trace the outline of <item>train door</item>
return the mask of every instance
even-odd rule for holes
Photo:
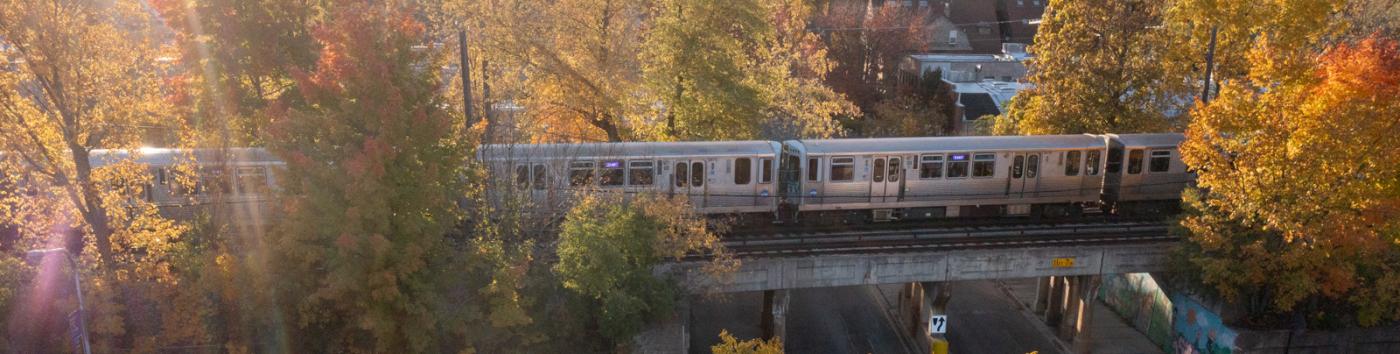
[[[873,165],[870,175],[871,182],[869,194],[871,203],[879,203],[896,202],[900,200],[903,181],[903,159],[898,156],[875,156],[873,160]]]
[[[707,184],[706,165],[704,160],[696,160],[677,160],[673,162],[672,181],[671,185],[673,194],[682,194],[687,195],[689,202],[696,208],[704,208],[707,195],[706,190]]]
[[[1015,153],[1012,158],[1012,162],[1009,168],[1008,178],[1005,191],[1005,195],[1013,198],[1036,197],[1038,188],[1040,171],[1043,159],[1046,155],[1039,152],[1029,152],[1027,153]]]

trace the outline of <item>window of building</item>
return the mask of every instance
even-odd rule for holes
[[[594,167],[596,165],[592,162],[572,162],[570,165],[570,186],[582,186],[593,185]]]
[[[1092,150],[1087,152],[1085,160],[1085,175],[1098,175],[1100,166],[1100,150]]]
[[[161,168],[156,170],[157,174],[157,182],[162,185],[168,184],[167,173],[167,169]]]
[[[1149,166],[1149,172],[1166,172],[1170,169],[1171,161],[1171,151],[1167,150],[1155,150],[1157,151],[1152,151]]]
[[[750,183],[752,178],[752,162],[750,158],[737,158],[735,161],[735,167],[733,171],[734,175],[734,185],[746,185]]]
[[[652,185],[654,182],[654,169],[655,163],[651,161],[630,161],[628,167],[628,185]]]
[[[1066,151],[1065,174],[1067,176],[1076,176],[1079,174],[1080,168],[1081,151]]]
[[[900,158],[890,158],[888,165],[888,182],[899,182],[901,173],[901,167],[902,163]]]
[[[1025,0],[1018,0],[1017,3],[1018,6],[1025,6]]]
[[[765,158],[760,160],[761,162],[760,167],[761,169],[759,173],[761,177],[759,183],[771,183],[773,176],[773,159]]]
[[[807,181],[815,182],[820,181],[820,177],[819,173],[820,169],[820,158],[809,158],[807,166]]]
[[[833,157],[831,160],[831,165],[829,177],[831,181],[835,182],[842,181],[854,181],[854,158],[850,157]]]
[[[1039,154],[1033,154],[1028,157],[1026,172],[1026,178],[1036,178],[1038,174],[1039,160],[1040,162]]]
[[[691,168],[692,171],[691,176],[691,185],[694,187],[703,187],[705,183],[705,166],[703,162],[693,162]]]
[[[949,178],[963,178],[968,176],[969,154],[950,154],[948,159],[947,176]]]
[[[885,159],[880,158],[875,160],[873,173],[871,177],[873,182],[884,182]]]
[[[1139,149],[1135,149],[1130,151],[1129,155],[1128,168],[1128,174],[1137,174],[1141,173],[1142,169],[1143,159],[1143,150]]]
[[[686,187],[688,184],[688,164],[685,162],[680,162],[675,165],[675,170],[673,174],[674,183],[676,187]]]
[[[973,167],[973,177],[979,177],[984,178],[993,176],[995,171],[995,154],[989,153],[980,153],[975,155]]]
[[[1023,172],[1024,160],[1024,156],[1018,155],[1013,158],[1013,164],[1012,168],[1011,173],[1012,178],[1022,178]]]
[[[624,184],[625,172],[623,161],[619,160],[611,160],[607,161],[603,161],[600,173],[600,184],[603,186],[620,186]]]
[[[942,177],[943,163],[943,155],[921,155],[920,170],[920,179],[933,179]]]
[[[533,189],[538,190],[544,190],[548,185],[547,171],[545,164],[534,164],[532,168],[532,181]]]

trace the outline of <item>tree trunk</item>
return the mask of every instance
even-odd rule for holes
[[[74,182],[80,190],[83,199],[81,205],[75,205],[81,212],[84,219],[90,227],[95,240],[100,259],[103,263],[102,267],[107,270],[114,265],[110,238],[113,232],[108,221],[105,207],[102,203],[99,191],[92,181],[91,176],[92,169],[89,152],[85,149],[74,144],[70,144],[70,150],[74,160],[76,176]],[[70,252],[76,256],[82,254],[82,233],[72,233],[69,237],[74,239],[65,240]]]

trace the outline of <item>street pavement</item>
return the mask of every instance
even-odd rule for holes
[[[791,290],[787,319],[787,338],[783,339],[787,353],[831,353],[835,354],[894,353],[908,353],[908,349],[895,330],[878,290],[870,286],[847,287]],[[756,338],[762,334],[760,326],[762,305],[762,292],[732,293],[717,299],[703,299],[691,305],[690,353],[708,353],[711,346],[718,342],[718,335],[721,329],[726,329],[738,339]]]
[[[1061,353],[1059,348],[1036,323],[1027,318],[1013,299],[1009,297],[992,281],[966,281],[951,283],[951,297],[947,306],[948,317],[947,332],[950,353],[1027,353],[1052,354]]]

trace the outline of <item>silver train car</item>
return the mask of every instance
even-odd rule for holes
[[[1182,189],[1194,180],[1177,153],[1182,134],[1083,135],[898,138],[718,142],[550,144],[540,145],[488,145],[477,154],[498,176],[512,176],[510,182],[520,190],[531,190],[529,198],[539,204],[561,209],[575,193],[596,191],[685,195],[701,213],[736,215],[785,223],[883,221],[961,217],[1072,216],[1087,212],[1129,213],[1152,212],[1175,208]]]
[[[874,222],[961,217],[1067,217],[1086,213],[1135,214],[1175,209],[1182,189],[1194,182],[1194,176],[1181,161],[1177,147],[1185,138],[1180,134],[1077,135],[838,139],[771,141],[658,142],[488,145],[479,148],[476,158],[489,169],[492,183],[510,188],[492,188],[530,203],[531,212],[561,215],[580,194],[603,191],[684,195],[700,213],[789,224]],[[249,148],[221,150],[142,149],[133,161],[150,169],[154,178],[143,197],[161,207],[162,213],[179,218],[191,217],[191,206],[214,201],[253,205],[267,204],[278,187],[277,172],[285,164],[263,149]],[[132,152],[99,150],[92,153],[94,167],[130,160]],[[198,163],[192,176],[182,176],[175,166],[192,158]],[[178,177],[195,183],[174,183]]]

